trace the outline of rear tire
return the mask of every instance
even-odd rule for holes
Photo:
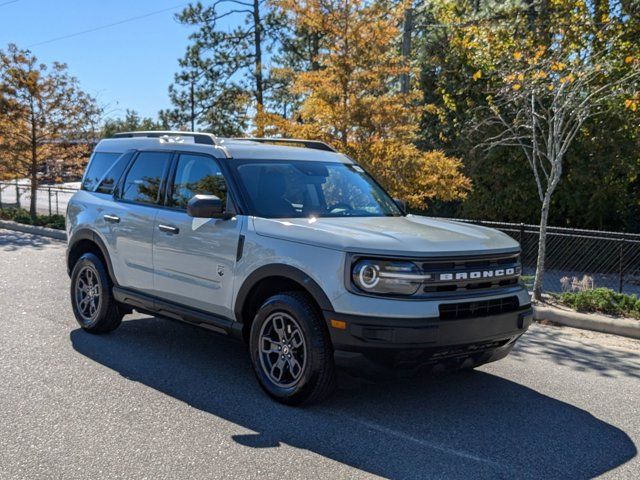
[[[72,307],[76,320],[85,331],[96,334],[109,332],[115,330],[121,323],[123,316],[123,312],[119,307],[113,296],[112,291],[113,284],[101,260],[94,253],[85,253],[78,260],[74,266],[71,276],[71,291],[70,289]]]
[[[323,319],[315,304],[306,294],[299,292],[289,292],[270,297],[262,306],[257,313],[251,328],[250,337],[250,348],[252,364],[260,385],[266,393],[279,402],[289,405],[297,405],[319,402],[328,396],[335,387],[335,371],[332,345]]]

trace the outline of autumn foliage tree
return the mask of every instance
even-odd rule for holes
[[[463,198],[470,188],[470,182],[461,172],[461,162],[438,151],[424,152],[415,147],[420,115],[417,90],[401,93],[398,79],[411,68],[399,53],[399,29],[404,9],[402,2],[348,0],[278,0],[274,2],[297,28],[318,41],[316,57],[311,60],[318,68],[294,74],[290,89],[303,99],[296,112],[286,118],[272,113],[257,117],[256,123],[264,124],[267,134],[324,140],[360,161],[396,196],[406,199],[412,207],[425,208],[427,199],[451,200]]]
[[[458,40],[465,45],[477,68],[472,77],[484,91],[486,103],[479,106],[472,127],[483,136],[479,144],[486,152],[500,148],[517,149],[527,161],[540,203],[540,232],[534,288],[534,298],[541,299],[546,253],[546,231],[553,196],[562,178],[567,154],[589,120],[607,113],[612,104],[618,103],[631,110],[637,110],[640,69],[638,45],[627,37],[625,19],[617,19],[604,13],[594,19],[587,3],[580,0],[555,0],[542,18],[516,17],[508,26],[520,25],[521,35],[513,36],[508,28],[487,29],[472,25],[459,33]]]
[[[93,98],[81,90],[77,80],[68,73],[66,65],[54,62],[50,67],[38,62],[36,57],[10,43],[6,51],[0,51],[0,163],[15,175],[26,175],[30,180],[31,189],[30,212],[33,217],[36,213],[36,201],[39,173],[46,161],[53,159],[69,164],[80,162],[87,153],[87,144],[96,138],[100,110]]]

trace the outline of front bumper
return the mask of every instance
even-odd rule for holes
[[[484,363],[502,358],[508,354],[516,341],[531,325],[533,318],[533,310],[529,304],[514,311],[490,316],[449,320],[437,318],[397,319],[348,315],[325,311],[325,316],[335,352],[336,363],[342,366],[360,368],[372,362],[395,366],[400,364],[415,365],[422,365],[439,363],[445,360],[463,360],[471,357],[475,364]]]

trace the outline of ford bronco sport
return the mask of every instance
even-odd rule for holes
[[[82,329],[92,333],[112,332],[132,310],[200,326],[247,341],[257,380],[266,393],[286,405],[320,400],[332,390],[336,365],[376,372],[406,373],[433,367],[470,368],[505,357],[533,320],[529,296],[520,279],[519,244],[502,232],[478,226],[407,214],[400,201],[394,200],[356,162],[321,142],[281,139],[221,139],[209,134],[181,132],[136,132],[119,134],[98,144],[87,167],[80,190],[71,200],[67,210],[68,258],[73,312]]]

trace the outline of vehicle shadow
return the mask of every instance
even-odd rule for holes
[[[127,321],[113,334],[95,337],[78,329],[69,334],[75,351],[118,372],[126,378],[139,382],[201,410],[230,421],[257,433],[232,436],[237,443],[254,448],[275,448],[282,444],[294,446],[376,475],[394,478],[591,478],[625,463],[637,454],[636,446],[623,431],[596,418],[585,411],[508,380],[480,371],[434,378],[374,384],[344,376],[340,378],[341,387],[334,396],[321,405],[305,408],[289,408],[271,401],[257,386],[245,348],[241,343],[179,323],[147,317]]]

